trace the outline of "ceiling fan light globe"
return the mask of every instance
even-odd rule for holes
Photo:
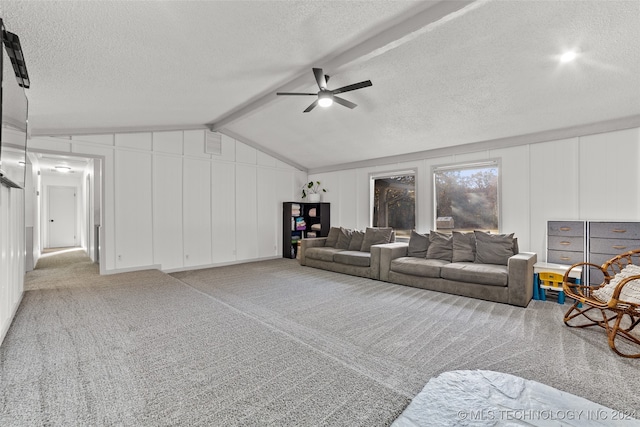
[[[333,94],[329,91],[320,91],[318,94],[318,105],[325,108],[331,106],[333,103]]]
[[[333,99],[332,99],[328,97],[324,98],[320,98],[318,102],[318,105],[325,108],[331,106],[333,103]]]

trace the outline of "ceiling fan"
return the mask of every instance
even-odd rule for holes
[[[316,93],[292,93],[278,92],[277,95],[290,95],[315,96],[319,97],[303,112],[305,113],[309,112],[319,105],[323,107],[327,107],[331,105],[335,102],[351,109],[356,108],[356,104],[335,95],[371,86],[373,85],[370,80],[364,81],[346,86],[333,90],[327,89],[327,83],[330,77],[323,74],[323,70],[320,68],[313,68],[313,72],[319,88],[321,90]]]

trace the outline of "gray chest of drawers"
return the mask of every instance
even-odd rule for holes
[[[570,265],[586,260],[585,253],[586,244],[585,235],[585,221],[548,221],[547,248],[547,262]]]
[[[600,265],[617,255],[631,250],[640,248],[640,222],[618,222],[590,221],[588,224],[589,248],[588,256],[589,262]],[[592,267],[589,272],[589,284],[598,284],[602,283],[603,275],[599,270]]]
[[[571,265],[579,262],[586,261],[597,265],[601,265],[615,256],[630,250],[640,248],[640,222],[592,221],[548,221],[547,248],[547,262],[567,265]],[[587,272],[583,271],[583,282],[593,285],[602,283],[604,274],[598,269],[591,266]]]

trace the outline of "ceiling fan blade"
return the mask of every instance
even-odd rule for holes
[[[370,80],[366,80],[368,81],[365,81],[349,85],[330,91],[334,94],[338,94],[363,88],[367,87],[372,86],[372,82]]]
[[[305,113],[309,112],[315,108],[318,104],[318,100],[315,100],[308,108],[303,111]]]
[[[355,108],[357,106],[356,104],[342,98],[335,96],[333,98],[334,102],[338,103],[342,105],[351,109]]]
[[[326,90],[327,86],[326,80],[324,75],[323,74],[323,70],[320,68],[313,68],[313,72],[318,85],[321,90]]]
[[[287,93],[279,92],[275,94],[278,95],[304,95],[304,96],[308,95],[317,96],[317,93]]]
[[[327,85],[330,79],[330,76],[325,74],[324,76],[325,78],[325,83],[327,83]]]

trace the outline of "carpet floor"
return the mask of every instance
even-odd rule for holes
[[[149,271],[99,276],[97,267],[81,253],[72,251],[48,256],[26,279],[24,298],[0,351],[0,425],[107,425],[388,426],[431,378],[449,370],[482,369],[502,372],[540,382],[624,412],[638,408],[637,361],[617,357],[609,348],[602,330],[574,330],[561,324],[565,307],[553,302],[532,301],[527,309],[428,291],[299,266],[296,260],[282,259],[170,274]]]

